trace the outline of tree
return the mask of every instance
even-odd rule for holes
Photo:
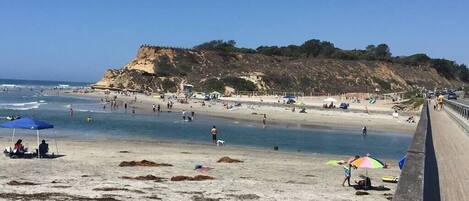
[[[390,59],[391,55],[390,48],[385,44],[379,44],[375,49],[375,54],[376,58],[383,60],[387,60]]]
[[[397,58],[397,61],[403,63],[407,65],[421,65],[427,63],[432,59],[425,54],[413,54],[415,55],[406,56],[408,57]]]
[[[201,50],[215,51],[232,52],[236,50],[236,46],[235,48],[236,43],[234,40],[230,40],[226,42],[222,40],[211,40],[213,41],[206,42],[199,45],[193,47],[194,49]]]
[[[431,62],[432,67],[436,69],[438,73],[439,73],[445,77],[448,78],[454,78],[456,71],[457,66],[458,66],[454,61],[450,61],[445,59],[432,59]]]
[[[311,56],[316,57],[318,56],[321,50],[321,45],[320,40],[314,39],[310,39],[312,40],[305,41],[301,46],[302,50],[307,56]]]
[[[369,45],[366,47],[366,51],[370,53],[373,53],[373,55],[376,48],[376,46],[374,45]]]
[[[460,69],[458,75],[460,80],[465,82],[469,81],[469,70],[465,64],[463,64],[459,65],[459,67]]]
[[[256,49],[258,53],[270,56],[275,55],[281,55],[281,50],[276,46],[261,46]]]
[[[323,57],[329,58],[335,53],[336,49],[333,43],[326,41],[324,41],[320,43],[320,55],[325,56]]]

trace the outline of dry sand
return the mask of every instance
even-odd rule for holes
[[[27,199],[36,200],[174,200],[365,200],[384,200],[395,192],[396,184],[384,183],[379,180],[384,175],[398,176],[400,172],[393,161],[386,161],[391,165],[391,169],[378,169],[368,170],[374,186],[384,185],[392,190],[386,191],[368,191],[369,195],[355,196],[356,190],[350,187],[342,187],[343,171],[342,167],[325,165],[326,161],[333,159],[346,160],[349,156],[322,155],[299,153],[291,153],[238,147],[173,143],[154,141],[121,141],[117,140],[83,141],[59,140],[59,147],[66,156],[54,159],[12,159],[0,156],[0,185],[0,198],[6,200]],[[159,163],[167,163],[173,166],[145,167],[119,167],[121,161],[147,160]],[[196,181],[170,181],[173,176],[195,176],[199,174],[214,177],[214,180]],[[121,177],[136,177],[150,175],[165,178],[156,180],[138,180]],[[244,161],[241,163],[216,163],[225,156]],[[213,168],[204,173],[193,170],[197,164]],[[31,182],[38,185],[7,185],[10,181]],[[364,174],[365,170],[360,169],[352,171],[353,179],[357,179],[359,174]],[[9,138],[0,138],[1,147],[9,146]],[[34,141],[34,139],[25,139],[25,142]]]

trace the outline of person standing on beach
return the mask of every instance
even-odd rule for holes
[[[166,103],[166,106],[169,111],[169,100],[167,105]]]
[[[126,112],[127,110],[127,103],[124,103],[124,108]]]
[[[152,109],[154,113],[156,112],[156,108],[155,104],[152,104]]]
[[[161,112],[161,107],[159,103],[157,106],[157,111],[160,112]]]
[[[352,168],[356,168],[354,169],[358,168],[354,166],[351,164],[361,156],[357,155],[353,158],[353,159],[348,161],[348,164],[347,164],[343,166],[344,168],[344,176],[345,176],[344,180],[342,184],[342,186],[345,186],[345,183],[347,180],[348,186],[351,186],[350,181],[352,170]]]
[[[212,143],[216,144],[217,139],[217,135],[218,131],[215,125],[214,125],[210,132],[212,136]]]
[[[362,135],[365,136],[367,135],[367,128],[365,125],[362,129]]]

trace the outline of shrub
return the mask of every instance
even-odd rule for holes
[[[177,90],[177,84],[173,81],[169,79],[166,79],[162,81],[162,86],[164,90],[173,92]]]

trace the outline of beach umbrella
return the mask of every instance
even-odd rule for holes
[[[14,133],[15,135],[15,129],[21,129],[36,130],[38,150],[39,150],[39,130],[47,129],[55,127],[53,125],[43,121],[37,120],[30,118],[22,118],[20,119],[15,120],[1,124],[0,123],[0,127],[7,128],[13,128],[12,142],[13,144]]]
[[[350,164],[357,159],[356,157],[352,157],[348,159],[347,162],[349,164]]]
[[[322,101],[327,102],[337,102],[337,100],[331,97],[325,99]]]
[[[363,156],[365,157],[361,157],[352,162],[351,165],[352,165],[358,168],[365,168],[366,170],[366,177],[368,177],[368,169],[384,168],[384,163],[377,159],[370,156]]]
[[[363,156],[365,157],[361,157],[352,162],[351,164],[359,168],[369,168],[373,169],[378,168],[382,168],[384,167],[384,163],[377,159],[370,156]]]
[[[407,155],[406,155],[400,159],[399,164],[399,168],[402,169],[405,163],[405,162]]]

